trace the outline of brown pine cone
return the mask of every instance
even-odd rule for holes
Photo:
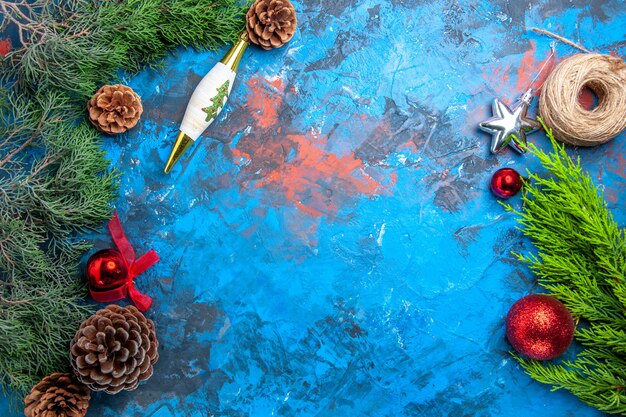
[[[91,393],[88,387],[78,382],[72,374],[66,373],[53,373],[43,379],[31,389],[30,393],[24,398],[25,408],[24,412],[26,417],[84,417],[87,411],[91,397]]]
[[[145,317],[138,309],[133,306],[121,307],[117,305],[110,305],[98,311],[82,323],[72,342],[71,349],[71,358],[72,366],[78,379],[94,391],[104,391],[110,394],[115,394],[122,390],[135,390],[140,382],[149,379],[153,372],[153,365],[158,361],[158,345],[153,322]]]
[[[106,85],[100,88],[93,97],[89,100],[88,105],[89,118],[92,124],[102,132],[110,134],[116,134],[125,132],[135,126],[139,120],[143,110],[140,97],[129,87],[121,84],[114,85]]]
[[[296,12],[293,6],[289,0],[256,0],[247,12],[246,19],[246,26],[248,37],[250,41],[266,50],[280,47],[291,39],[296,31],[297,21]]]

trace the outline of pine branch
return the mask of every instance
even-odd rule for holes
[[[98,226],[111,214],[110,202],[116,193],[115,174],[106,171],[108,164],[100,147],[101,139],[96,131],[84,124],[76,126],[75,122],[68,123],[62,119],[76,113],[65,96],[58,93],[42,95],[29,99],[4,90],[0,99],[3,111],[0,120],[0,133],[4,138],[0,150],[5,156],[0,163],[0,383],[5,391],[9,386],[16,393],[26,392],[42,376],[53,371],[66,369],[67,363],[67,346],[80,322],[88,315],[90,307],[81,305],[86,293],[84,286],[78,279],[78,260],[88,246],[72,237],[74,233]]]
[[[67,9],[61,9],[58,1],[38,1],[35,5],[21,4],[0,0],[0,7],[14,12],[6,14],[4,25],[13,24],[17,25],[26,45],[8,54],[5,60],[6,74],[18,81],[22,89],[34,92],[55,89],[71,92],[76,100],[84,100],[115,76],[120,69],[135,72],[147,64],[164,57],[167,51],[179,45],[205,49],[214,49],[235,39],[244,28],[244,17],[247,2],[236,0],[136,0],[95,2],[88,0],[76,0],[72,2],[64,2]],[[21,15],[15,10],[27,10]]]
[[[68,368],[67,352],[70,341],[79,324],[92,309],[82,303],[87,291],[78,278],[78,260],[91,245],[78,239],[81,232],[101,226],[111,213],[111,204],[117,193],[117,174],[109,169],[101,144],[102,137],[85,119],[85,102],[101,85],[113,82],[121,71],[135,72],[165,56],[168,51],[179,45],[213,49],[235,39],[244,26],[245,0],[135,0],[105,1],[83,0],[59,1],[52,0],[14,1],[0,0],[0,32],[11,25],[17,29],[22,45],[0,60],[0,387],[17,395],[25,393],[44,375]]]
[[[521,358],[515,356],[527,373],[540,382],[551,385],[554,390],[565,389],[577,396],[580,400],[605,412],[613,414],[622,414],[626,406],[626,379],[615,377],[600,365],[591,368],[585,365],[574,366],[570,369],[563,365],[546,364]]]
[[[544,126],[554,149],[553,153],[545,153],[532,144],[529,152],[537,158],[550,175],[545,177],[529,172],[529,181],[522,197],[523,209],[517,212],[509,205],[507,209],[516,213],[523,233],[529,237],[538,251],[537,255],[518,255],[538,277],[539,284],[564,303],[572,313],[582,321],[575,334],[575,339],[584,348],[572,362],[546,363],[515,357],[530,376],[538,381],[552,385],[554,389],[566,389],[588,404],[608,413],[626,413],[626,241],[623,230],[615,223],[601,192],[581,166],[579,160],[573,161],[562,146],[555,141],[550,130]]]

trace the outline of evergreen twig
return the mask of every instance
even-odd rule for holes
[[[17,80],[23,90],[44,91],[51,88],[58,89],[72,94],[72,98],[78,101],[89,97],[102,85],[112,80],[120,69],[133,72],[164,57],[168,50],[179,45],[205,49],[214,49],[235,39],[244,28],[244,17],[247,1],[233,0],[135,0],[113,1],[77,0],[60,2],[49,0],[37,0],[31,3],[0,0],[0,9],[4,16],[0,21],[0,29],[11,24],[16,25],[23,43],[22,47],[9,53],[6,58],[5,80],[9,77]]]
[[[230,0],[66,0],[0,1],[0,32],[10,26],[16,28],[22,44],[0,60],[0,387],[18,396],[26,392],[46,374],[67,369],[69,343],[79,324],[92,309],[83,303],[87,288],[77,279],[79,258],[91,245],[76,238],[78,234],[101,225],[111,215],[111,203],[117,194],[116,173],[111,171],[101,147],[101,135],[84,120],[85,102],[100,86],[116,79],[120,70],[133,72],[164,57],[168,50],[178,45],[213,49],[235,39],[244,26],[246,1]]]
[[[529,144],[530,153],[537,157],[550,176],[544,177],[530,172],[522,199],[523,207],[520,212],[506,206],[518,215],[523,233],[530,238],[538,251],[538,255],[518,255],[538,277],[539,284],[564,303],[581,322],[575,334],[575,339],[583,348],[574,361],[566,361],[559,363],[546,363],[515,357],[531,377],[556,389],[566,389],[588,404],[608,413],[626,414],[626,241],[624,232],[615,222],[600,191],[591,178],[581,167],[580,160],[574,161],[568,156],[563,146],[555,142],[551,130],[544,126],[553,146],[553,153],[546,153]]]

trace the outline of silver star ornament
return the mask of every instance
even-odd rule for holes
[[[479,124],[481,130],[492,134],[491,152],[495,154],[503,150],[506,146],[510,146],[519,153],[524,153],[527,142],[526,135],[533,132],[539,128],[539,123],[535,120],[527,117],[528,108],[533,99],[532,89],[528,89],[520,99],[510,108],[498,99],[494,99],[493,106],[493,117]]]

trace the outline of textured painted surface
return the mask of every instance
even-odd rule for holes
[[[116,206],[138,253],[154,247],[164,260],[138,280],[139,287],[156,298],[151,312],[163,345],[153,379],[132,393],[95,397],[89,416],[508,416],[600,416],[565,392],[551,393],[548,387],[531,381],[509,357],[503,319],[513,302],[536,289],[532,275],[511,257],[510,250],[526,250],[529,245],[514,228],[516,219],[505,213],[487,189],[490,175],[501,166],[535,170],[536,160],[507,151],[497,157],[488,153],[490,137],[477,130],[477,123],[489,116],[493,96],[512,102],[526,89],[549,54],[550,39],[527,33],[526,27],[536,26],[556,31],[597,51],[625,55],[626,9],[623,1],[546,0],[541,2],[485,0],[387,1],[297,1],[300,29],[289,46],[270,52],[249,48],[228,104],[216,122],[169,176],[161,174],[190,94],[220,55],[177,50],[161,71],[149,70],[126,80],[144,99],[145,112],[139,127],[126,136],[108,139],[106,148],[113,164],[122,169],[122,195]],[[573,151],[603,188],[618,223],[625,224],[626,137],[622,136],[603,147]],[[557,60],[574,53],[571,48],[556,44]],[[542,133],[528,138],[543,147],[548,144]],[[111,245],[103,229],[96,248]]]

